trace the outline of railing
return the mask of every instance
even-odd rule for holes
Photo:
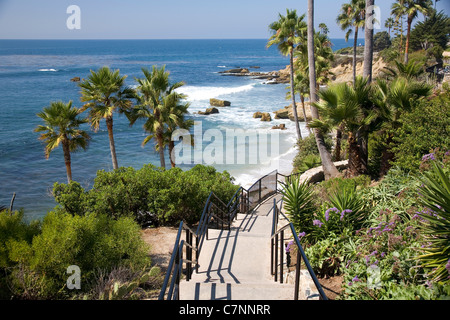
[[[271,272],[274,277],[274,281],[277,282],[283,283],[284,270],[283,266],[286,247],[285,246],[285,231],[290,231],[293,237],[293,243],[297,248],[297,257],[295,269],[294,300],[299,300],[299,296],[300,280],[302,259],[319,293],[320,300],[328,300],[309,262],[301,245],[293,224],[290,222],[284,226],[277,230],[279,219],[279,215],[280,213],[289,221],[285,215],[281,212],[282,203],[278,209],[276,199],[274,199],[273,210],[272,232],[271,239]]]
[[[169,299],[167,300],[179,299],[179,284],[182,276],[183,264],[186,263],[186,280],[189,281],[194,269],[198,273],[198,261],[205,238],[208,240],[208,228],[211,224],[215,224],[217,228],[226,229],[230,229],[232,222],[236,217],[238,213],[246,213],[250,212],[260,203],[279,191],[278,188],[279,182],[285,182],[291,177],[297,174],[287,176],[280,173],[276,170],[258,179],[249,189],[240,187],[226,204],[221,200],[212,192],[209,195],[203,210],[196,232],[189,228],[183,220],[180,224],[171,258],[159,297],[159,300]],[[311,268],[293,228],[292,224],[288,225],[277,231],[278,217],[279,212],[274,202],[274,220],[272,230],[272,262],[271,269],[277,282],[277,272],[273,272],[274,266],[280,265],[280,278],[282,283],[283,263],[284,230],[290,226],[293,235],[302,257],[307,264],[308,269],[313,278],[316,285],[320,290],[322,299],[327,299]],[[278,241],[283,245],[280,248],[280,255],[273,253],[275,242],[278,249]],[[186,240],[181,239],[183,229],[186,233]],[[294,296],[298,300],[298,287]],[[283,177],[284,181],[278,180],[279,176]],[[278,264],[278,256],[281,260],[281,264]],[[187,258],[182,258],[184,252]],[[298,267],[301,264],[297,262]]]
[[[198,266],[198,247],[199,239],[196,233],[186,225],[184,221],[180,222],[180,223],[172,255],[171,257],[163,284],[163,289],[160,291],[159,300],[164,300],[168,287],[167,300],[179,300],[179,285],[182,275],[183,264],[186,263],[186,280],[189,281],[192,273],[192,265]],[[186,240],[181,239],[183,229],[186,233]],[[186,251],[186,258],[183,260],[183,251]],[[193,253],[195,250],[195,257],[193,257]],[[195,245],[194,242],[194,237],[195,239]]]
[[[179,300],[179,284],[182,276],[183,264],[186,263],[186,280],[190,281],[193,270],[198,271],[198,261],[205,236],[208,241],[208,226],[213,223],[216,225],[216,228],[229,229],[233,220],[236,215],[234,208],[230,213],[230,204],[234,207],[239,206],[240,197],[234,197],[236,200],[227,205],[223,202],[211,191],[206,202],[196,231],[194,232],[184,221],[180,222],[175,244],[160,294],[158,300]],[[182,241],[181,236],[184,229],[186,233],[186,239]],[[185,252],[186,258],[182,257]]]

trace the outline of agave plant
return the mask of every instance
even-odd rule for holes
[[[446,283],[450,283],[450,272],[449,268],[450,254],[450,181],[448,172],[441,168],[437,162],[434,162],[431,171],[425,173],[421,180],[423,185],[420,189],[419,203],[428,209],[429,214],[422,214],[423,222],[420,227],[425,237],[426,242],[431,245],[423,247],[424,253],[418,257],[422,262],[423,267],[428,268],[432,270],[429,274],[434,281],[442,281]]]
[[[291,177],[286,183],[282,183],[282,188],[281,192],[283,196],[283,202],[288,216],[297,231],[302,231],[306,230],[312,226],[313,216],[315,210],[314,201],[314,193],[313,186],[309,184],[308,180],[301,182],[299,177]]]

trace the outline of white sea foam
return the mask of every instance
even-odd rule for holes
[[[255,87],[256,83],[252,83],[254,84],[250,84],[237,87],[218,87],[210,86],[212,87],[206,86],[185,86],[177,89],[177,91],[186,95],[188,101],[197,101],[208,100],[212,98],[217,98],[226,95],[247,91],[251,90]]]
[[[54,68],[49,69],[43,68],[45,69],[40,69],[37,71],[44,72],[55,72],[59,71],[56,69],[52,69]]]

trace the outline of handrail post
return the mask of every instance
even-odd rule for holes
[[[274,281],[277,282],[278,280],[278,234],[276,234],[275,239],[275,270]]]
[[[284,241],[284,230],[281,231],[280,240],[280,283],[283,283],[283,259]]]
[[[295,287],[294,296],[294,300],[299,300],[299,289],[300,283],[301,265],[301,255],[298,249],[297,255],[295,279]]]
[[[259,201],[261,201],[261,183],[262,179],[260,179],[259,182]]]

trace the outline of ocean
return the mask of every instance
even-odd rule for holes
[[[252,117],[254,112],[272,112],[291,104],[286,100],[287,84],[264,84],[264,80],[258,80],[247,77],[224,76],[220,71],[240,67],[259,66],[254,71],[266,72],[283,69],[289,64],[288,58],[281,55],[276,48],[266,48],[267,39],[248,40],[0,40],[0,205],[8,207],[15,192],[14,209],[23,208],[27,219],[40,219],[56,205],[50,191],[55,182],[67,182],[64,162],[61,147],[52,152],[49,159],[45,159],[43,143],[37,139],[39,135],[33,131],[42,121],[35,115],[53,101],[73,101],[74,106],[80,107],[80,87],[70,80],[74,77],[87,78],[90,72],[104,66],[120,70],[121,75],[127,75],[126,85],[136,85],[135,78],[143,76],[140,68],[165,65],[172,83],[182,81],[186,84],[179,89],[191,104],[189,117],[200,123],[202,132],[224,133],[231,129],[256,130],[270,135],[272,126],[285,123],[288,130],[279,131],[279,152],[270,156],[272,161],[253,163],[237,163],[212,164],[220,171],[227,170],[235,179],[235,183],[249,186],[261,176],[275,169],[287,175],[292,169],[292,160],[296,153],[295,146],[296,136],[294,124],[288,120],[274,120],[266,123]],[[139,121],[131,128],[126,117],[116,114],[114,118],[114,130],[117,155],[119,166],[140,168],[149,162],[159,167],[159,156],[151,142],[142,148],[141,144],[146,135]],[[73,178],[86,188],[90,188],[98,170],[112,170],[106,125],[102,123],[97,133],[91,132],[88,125],[82,129],[90,130],[92,140],[88,149],[72,154],[72,168]],[[210,97],[231,101],[231,107],[220,108],[220,113],[207,116],[195,114],[208,108]],[[350,46],[352,42],[347,43],[342,39],[331,39],[335,50]],[[250,140],[237,147],[237,154],[249,146]],[[188,169],[195,164],[181,164],[182,169]],[[307,131],[302,123],[302,135],[308,135]],[[204,141],[205,146],[212,142]],[[167,154],[166,163],[170,166]]]

